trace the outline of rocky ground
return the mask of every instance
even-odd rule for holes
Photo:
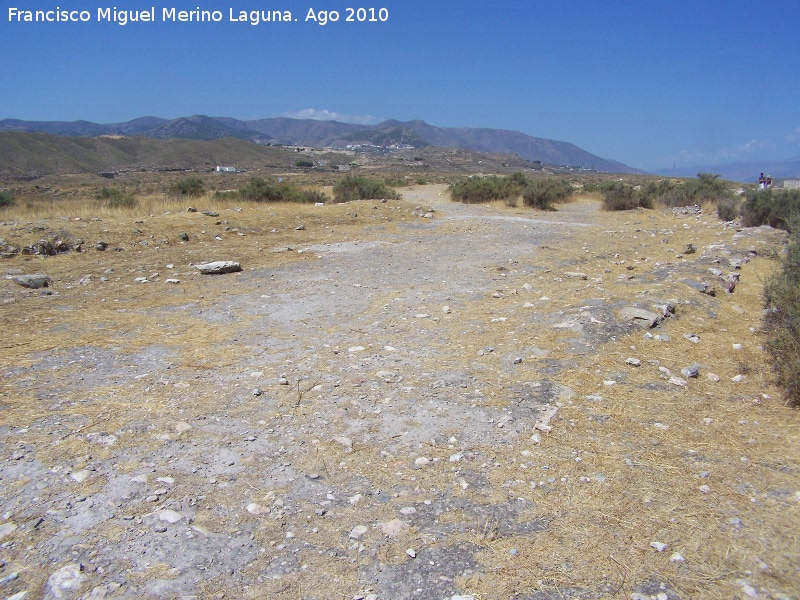
[[[602,213],[596,200],[583,198],[553,213],[450,203],[441,185],[403,189],[404,200],[307,208],[301,225],[265,206],[223,207],[218,214],[190,213],[45,222],[4,221],[0,228],[6,246],[24,247],[61,227],[86,237],[81,251],[45,257],[9,253],[0,290],[3,356],[0,360],[0,596],[7,598],[365,598],[379,599],[732,598],[796,598],[800,593],[800,483],[797,411],[784,407],[760,347],[761,285],[786,237],[770,228],[740,229],[700,210]],[[243,271],[202,276],[196,263],[236,259]],[[48,287],[23,288],[20,275],[46,274]]]

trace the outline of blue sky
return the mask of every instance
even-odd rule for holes
[[[436,126],[512,128],[535,136],[571,142],[595,154],[645,169],[757,159],[781,159],[800,155],[800,4],[796,0],[779,2],[695,1],[568,1],[539,2],[422,0],[325,1],[179,0],[4,0],[0,21],[3,64],[0,74],[0,118],[120,122],[147,115],[169,118],[199,114],[250,119],[283,116],[333,117],[343,121],[376,123],[383,119],[422,119]],[[89,23],[29,23],[9,21],[8,7],[32,11],[55,9],[90,11]],[[115,7],[119,10],[148,10],[155,6],[156,23],[98,23],[98,9]],[[289,10],[296,22],[256,24],[230,21],[230,10]],[[162,10],[172,8],[222,11],[221,23],[162,22]],[[347,6],[386,8],[386,22],[345,22]],[[309,9],[339,11],[340,21],[322,26],[306,19]]]

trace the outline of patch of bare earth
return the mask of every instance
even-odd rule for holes
[[[646,211],[607,214],[588,196],[551,213],[449,203],[442,185],[403,189],[404,200],[317,207],[211,206],[220,216],[199,213],[69,215],[39,223],[9,220],[0,225],[0,238],[22,247],[51,232],[86,240],[83,253],[5,258],[4,271],[47,274],[49,295],[2,280],[0,383],[0,595],[59,598],[524,598],[797,598],[799,591],[800,490],[798,412],[784,407],[760,346],[761,284],[785,238],[767,228],[739,230],[712,215]],[[216,276],[200,275],[194,264],[213,260],[239,260],[244,271]],[[653,329],[624,317],[631,306],[658,314]],[[110,245],[104,252],[93,249],[100,238]]]

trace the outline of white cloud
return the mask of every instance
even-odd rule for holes
[[[696,149],[691,150],[683,149],[676,155],[666,159],[683,165],[697,165],[733,162],[747,159],[755,155],[774,149],[775,144],[768,140],[752,139],[733,146],[720,148],[712,151],[707,151]],[[800,141],[800,128],[798,128],[798,141]]]
[[[285,113],[283,117],[298,119],[309,119],[326,121],[329,120],[355,124],[374,124],[380,121],[371,115],[351,115],[339,113],[325,109],[319,110],[312,108],[308,108],[291,113]]]
[[[797,127],[791,132],[786,136],[786,141],[793,143],[800,143],[800,127]]]

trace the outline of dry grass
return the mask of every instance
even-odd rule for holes
[[[517,503],[523,520],[545,519],[548,529],[534,535],[498,535],[492,521],[479,522],[446,540],[478,545],[482,574],[457,579],[463,590],[481,599],[508,598],[537,591],[592,590],[596,597],[627,598],[645,580],[664,582],[681,598],[727,599],[742,596],[740,580],[746,580],[769,598],[791,598],[800,593],[800,512],[798,455],[800,416],[780,403],[759,338],[762,280],[778,263],[760,255],[747,264],[734,295],[710,297],[691,292],[682,282],[651,277],[656,263],[685,264],[698,256],[677,257],[688,242],[702,249],[732,237],[708,210],[700,218],[646,210],[621,214],[597,212],[597,199],[585,196],[553,213],[533,215],[547,222],[591,220],[595,228],[567,228],[562,239],[499,267],[483,297],[426,323],[425,340],[440,352],[415,367],[420,374],[450,367],[467,368],[481,386],[483,407],[500,410],[514,401],[516,385],[543,379],[541,365],[554,360],[573,365],[553,378],[573,391],[538,444],[531,440],[530,424],[506,445],[468,448],[494,465],[482,470],[491,485],[481,492],[456,488],[452,494],[487,504]],[[153,430],[133,437],[140,448],[158,451],[177,419],[189,421],[224,412],[229,420],[295,423],[316,411],[329,410],[331,422],[345,422],[347,407],[331,407],[323,392],[311,392],[316,375],[282,393],[275,408],[261,411],[256,401],[223,399],[197,377],[207,370],[236,369],[238,357],[266,351],[241,334],[245,327],[208,321],[202,313],[238,287],[235,279],[203,279],[189,265],[215,259],[231,259],[259,272],[317,259],[313,252],[272,252],[348,240],[387,239],[412,220],[413,202],[359,202],[333,206],[267,205],[215,203],[211,197],[179,202],[157,194],[140,197],[137,210],[110,210],[79,200],[15,208],[3,214],[5,240],[18,246],[36,241],[43,234],[25,224],[42,222],[90,245],[103,238],[110,250],[46,258],[22,256],[5,261],[3,267],[48,272],[59,295],[46,299],[6,286],[2,292],[18,301],[2,306],[2,426],[20,428],[50,417],[59,406],[63,421],[48,436],[31,429],[30,440],[45,447],[51,465],[79,466],[109,457],[112,450],[86,445],[86,431],[117,431],[145,421]],[[337,547],[347,560],[334,559],[310,546],[296,559],[314,568],[252,587],[243,598],[351,597],[358,586],[358,561],[371,560],[342,543],[342,533],[364,518],[355,506],[336,521],[319,524],[319,548]],[[610,303],[679,298],[677,313],[657,328],[669,341],[644,339],[644,330],[593,340],[593,352],[575,353],[575,331],[552,328],[554,320],[577,313],[595,297]],[[146,396],[127,383],[98,382],[90,398],[68,386],[60,393],[52,385],[82,376],[79,353],[112,348],[138,362],[140,350],[154,346],[168,348],[181,393],[148,375]],[[353,455],[325,439],[314,444],[307,441],[293,461],[299,470],[324,473],[333,482],[349,478]],[[355,447],[361,475],[374,487],[392,490],[406,459],[379,453],[390,441],[382,440],[373,447]],[[374,535],[371,558],[390,565],[406,561],[405,548],[432,548],[443,543],[412,528],[394,541]],[[207,491],[207,505],[239,505],[242,497],[266,502],[282,491],[261,483],[257,475],[244,475],[234,487]],[[450,486],[445,468],[415,472],[408,503],[427,497],[425,491]],[[692,363],[707,365],[684,389],[665,383],[659,365],[676,372]],[[255,535],[264,548],[286,533],[276,521],[265,519]],[[31,378],[26,369],[54,357],[47,386]],[[464,223],[441,221],[436,235],[462,235]],[[82,277],[109,277],[97,293],[83,292]],[[529,211],[496,204],[486,214],[533,216]],[[336,369],[308,358],[326,387]],[[392,299],[391,289],[371,303],[377,316]],[[173,577],[167,565],[155,564],[145,577]],[[223,580],[209,580],[203,593],[229,592]],[[430,445],[425,452],[447,463],[448,448]],[[390,508],[376,508],[370,518],[389,520],[395,515]],[[189,205],[220,212],[219,218],[185,211]],[[584,271],[587,280],[564,278],[564,271]],[[525,352],[533,345],[547,353],[539,359]],[[174,275],[182,284],[172,288],[160,282]],[[624,364],[630,355],[643,361],[638,369]],[[522,365],[509,366],[509,356],[524,356]],[[650,542],[667,543],[666,552],[655,552]],[[688,332],[701,336],[699,345],[683,338]],[[136,461],[118,465],[124,471],[135,471]],[[536,274],[525,281],[516,274],[524,269]],[[704,379],[709,370],[720,376],[719,383]],[[743,239],[731,244],[746,248],[754,241]],[[136,276],[150,277],[151,283],[133,283]],[[252,455],[249,466],[269,459]],[[288,337],[270,343],[298,343]],[[454,513],[441,520],[463,521]],[[397,327],[417,327],[395,319]],[[685,561],[670,561],[676,551]],[[478,355],[488,345],[496,351]]]

